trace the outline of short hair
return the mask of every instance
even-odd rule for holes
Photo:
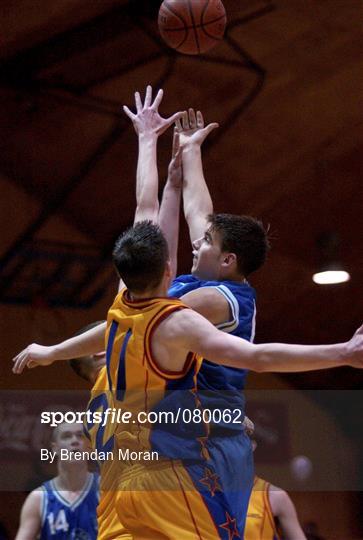
[[[88,369],[92,360],[91,356],[85,356],[83,357],[77,358],[69,360],[69,365],[78,376],[89,382],[93,382],[89,379]],[[80,335],[105,322],[104,320],[100,320],[89,324],[83,327],[75,333],[73,337]]]
[[[113,252],[113,260],[120,277],[131,292],[143,292],[156,287],[160,284],[165,270],[166,263],[169,257],[168,246],[165,238],[160,228],[151,221],[145,220],[137,223],[132,227],[126,230],[116,241]]]
[[[228,214],[220,213],[222,214],[212,214],[207,217],[211,225],[211,229],[219,233],[222,241],[221,247],[222,251],[235,253],[237,257],[237,263],[238,271],[246,277],[261,267],[265,261],[270,245],[267,233],[261,221],[249,216]]]

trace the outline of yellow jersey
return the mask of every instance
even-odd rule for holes
[[[155,444],[162,457],[175,458],[173,451],[167,448],[170,438],[162,435],[158,438],[153,431],[156,423],[150,422],[148,416],[166,398],[167,407],[175,407],[175,401],[171,396],[176,389],[181,389],[190,396],[189,392],[195,391],[197,384],[197,375],[203,359],[191,352],[186,359],[184,369],[180,372],[174,372],[162,369],[153,356],[151,342],[153,333],[160,322],[177,310],[186,309],[185,305],[179,300],[172,298],[154,298],[132,301],[129,297],[128,292],[125,288],[116,298],[108,313],[106,339],[106,364],[108,387],[112,394],[115,407],[121,410],[123,417],[117,419],[115,435],[118,450],[137,451],[151,450]],[[193,404],[197,403],[196,396]]]
[[[270,483],[256,476],[254,482],[253,488],[249,502],[244,537],[245,540],[280,540],[275,524],[269,499],[269,493]]]

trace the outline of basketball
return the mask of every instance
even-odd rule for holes
[[[195,55],[203,53],[209,50],[217,44],[223,37],[226,24],[226,14],[224,6],[221,0],[164,0],[160,7],[158,21],[160,33],[162,37],[168,46],[184,54]]]

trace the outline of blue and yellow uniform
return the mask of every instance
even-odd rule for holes
[[[273,516],[269,499],[269,494],[270,484],[261,478],[255,477],[254,484],[249,503],[244,540],[280,540],[276,527]]]
[[[181,275],[174,280],[168,292],[169,296],[180,297],[199,288],[212,288],[220,293],[226,300],[229,306],[230,314],[229,320],[216,326],[221,330],[251,342],[254,341],[256,316],[256,292],[247,282],[221,281],[209,281],[201,280],[191,275]],[[240,410],[242,419],[244,418],[245,399],[243,393],[248,371],[244,369],[233,368],[220,365],[204,360],[198,375],[198,389],[203,408],[220,410]],[[248,503],[253,481],[253,463],[252,450],[249,439],[245,434],[241,434],[239,454],[233,456],[233,465],[236,469],[245,468],[245,474],[240,485],[242,502],[238,501],[239,507],[242,514],[242,522],[246,519]],[[238,434],[243,428],[239,422],[225,422],[218,425],[217,431],[225,437]]]
[[[197,538],[205,540],[242,538],[239,513],[235,514],[244,472],[240,475],[241,467],[234,469],[232,461],[238,454],[240,463],[243,458],[240,437],[223,437],[222,433],[211,433],[205,424],[182,418],[175,424],[159,423],[140,423],[138,413],[177,411],[180,405],[183,410],[201,410],[197,381],[202,359],[191,353],[187,357],[183,372],[170,372],[159,367],[152,353],[151,339],[157,325],[174,311],[187,308],[179,300],[171,298],[160,298],[131,301],[126,290],[117,296],[113,305],[109,311],[106,338],[108,383],[113,395],[115,407],[132,414],[132,421],[118,425],[115,434],[117,452],[132,451],[139,454],[139,460],[119,460],[119,483],[117,497],[117,511],[123,524],[135,539],[164,538],[190,540]],[[158,458],[150,462],[150,452],[157,453]]]
[[[43,492],[41,516],[41,526],[40,539],[43,540],[96,540],[97,536],[97,530],[96,509],[98,502],[99,476],[96,474],[89,473],[86,483],[78,498],[71,503],[64,499],[61,492],[57,489],[54,479],[44,483],[42,487]]]

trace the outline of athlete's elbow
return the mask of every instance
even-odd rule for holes
[[[245,363],[247,364],[248,369],[257,373],[262,373],[268,371],[268,365],[266,361],[265,355],[258,350],[257,346],[251,344],[251,349],[248,353]]]

